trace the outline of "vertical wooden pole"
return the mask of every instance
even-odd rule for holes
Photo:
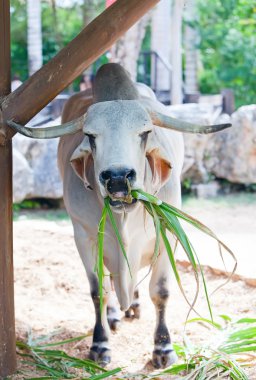
[[[15,334],[14,303],[13,266],[13,239],[12,216],[12,142],[10,138],[4,142],[0,147],[0,378],[3,378],[13,373],[16,369]],[[11,82],[10,77],[10,4],[9,0],[0,0],[0,101],[9,94]],[[7,127],[1,123],[3,119],[1,112],[1,102],[0,104],[0,134],[4,135]]]

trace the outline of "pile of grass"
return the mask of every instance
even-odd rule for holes
[[[145,374],[141,375],[137,374],[132,375],[120,374],[121,368],[117,368],[108,371],[102,368],[92,361],[85,359],[80,359],[69,355],[65,352],[69,350],[72,343],[76,344],[86,338],[86,335],[53,343],[46,343],[50,338],[47,336],[40,337],[35,340],[29,338],[27,343],[19,341],[17,343],[18,354],[23,358],[22,364],[27,365],[35,370],[18,371],[24,379],[29,380],[68,379],[81,380],[85,379],[96,380],[105,379],[110,377],[114,379],[158,379],[175,376],[174,379],[193,380],[213,380],[217,379],[250,380],[243,367],[251,367],[255,366],[256,360],[256,318],[241,318],[233,322],[230,317],[226,315],[220,315],[221,320],[219,324],[210,320],[202,318],[195,318],[186,323],[199,323],[204,325],[209,331],[210,340],[206,340],[202,345],[196,345],[190,341],[187,335],[184,335],[183,344],[174,344],[174,348],[180,359],[178,364],[174,364],[169,368],[158,373]],[[55,349],[58,346],[62,346],[62,350]],[[68,345],[67,350],[64,345]]]
[[[236,259],[232,251],[206,226],[194,218],[180,210],[141,190],[131,190],[130,202],[134,198],[141,202],[146,210],[153,219],[156,233],[156,240],[152,262],[152,266],[159,255],[160,240],[162,239],[166,249],[169,259],[171,268],[173,272],[178,285],[185,299],[190,307],[189,313],[194,308],[199,292],[199,276],[201,275],[202,280],[211,320],[213,321],[212,309],[210,303],[209,296],[203,270],[197,255],[191,243],[180,222],[181,220],[190,224],[218,242],[220,255],[223,261],[223,249],[234,259],[234,266],[231,275],[234,273],[237,265]],[[99,281],[100,297],[100,304],[102,309],[103,303],[103,295],[104,267],[104,236],[106,220],[108,216],[130,271],[130,275],[132,275],[127,255],[113,214],[110,205],[110,197],[104,199],[104,205],[98,231],[98,251],[97,272]],[[195,296],[192,302],[188,300],[183,288],[180,276],[176,264],[174,255],[176,247],[178,243],[182,246],[191,265],[194,275],[196,283],[196,291]],[[172,248],[167,235],[168,231],[176,240],[176,245],[174,249]]]
[[[233,321],[226,315],[221,315],[222,323],[218,323],[202,318],[196,318],[187,322],[196,322],[210,327],[210,333],[211,339],[198,347],[192,343],[186,335],[183,345],[174,345],[175,350],[181,359],[183,363],[174,365],[169,369],[162,371],[160,375],[180,375],[179,379],[188,380],[212,380],[216,379],[251,380],[242,367],[251,367],[256,365],[256,319],[252,318],[244,318]]]
[[[63,350],[59,350],[54,347],[69,345],[72,343],[76,344],[87,337],[87,335],[76,337],[58,342],[50,343],[45,343],[49,337],[40,337],[36,340],[29,338],[28,342],[17,341],[16,344],[18,354],[23,358],[21,365],[34,368],[34,370],[24,371],[19,371],[21,375],[23,375],[25,380],[34,380],[39,379],[43,380],[54,379],[82,379],[99,380],[109,378],[121,371],[121,368],[117,368],[108,371],[98,365],[94,362],[88,359],[81,359],[69,355]]]

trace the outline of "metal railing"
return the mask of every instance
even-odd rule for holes
[[[138,73],[137,80],[141,82],[146,84],[151,87],[160,101],[166,104],[170,104],[171,92],[171,81],[172,67],[170,63],[162,55],[155,51],[144,51],[140,53],[138,64]],[[158,68],[160,63],[163,69],[166,70],[169,76],[168,84],[168,88],[164,89],[159,86],[159,77],[158,79],[159,72]],[[182,82],[182,89],[183,95],[185,92],[185,86]]]

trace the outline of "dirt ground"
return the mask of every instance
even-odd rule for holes
[[[27,213],[23,211],[16,219],[14,226],[15,299],[16,307],[16,328],[18,337],[29,334],[36,337],[43,334],[50,334],[58,329],[57,340],[77,336],[90,332],[94,323],[94,312],[89,293],[88,282],[73,240],[73,233],[70,221],[60,212],[36,211]],[[214,315],[225,314],[235,319],[242,317],[256,317],[256,288],[252,285],[256,275],[256,234],[256,195],[240,195],[236,196],[224,197],[212,201],[187,199],[184,204],[184,210],[211,227],[235,252],[238,258],[238,272],[251,280],[250,285],[243,280],[231,281],[211,297]],[[154,309],[148,294],[148,277],[140,286],[141,310],[141,319],[128,320],[122,319],[120,329],[111,335],[112,362],[109,368],[124,367],[123,373],[130,379],[137,374],[148,373],[153,370],[150,364],[151,354],[153,347],[153,334],[155,323]],[[173,342],[181,342],[188,307],[173,279],[173,287],[168,309],[168,322]],[[188,232],[195,244],[203,263],[220,268],[224,266],[217,259],[217,247],[189,227]],[[194,343],[203,342],[207,336],[205,328],[197,324],[189,324],[186,333]],[[190,270],[180,266],[182,281],[188,295],[192,300],[195,287],[194,280]],[[225,281],[225,277],[207,270],[206,278],[210,292]],[[84,357],[88,354],[91,338],[89,337],[73,347],[72,354]],[[200,294],[196,309],[205,317],[209,317],[203,293]],[[256,379],[256,364],[254,369],[250,369],[248,373],[251,379]],[[13,376],[13,380],[27,377]],[[139,374],[138,379],[143,377]]]

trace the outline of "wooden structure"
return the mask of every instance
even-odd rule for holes
[[[161,0],[118,0],[94,20],[73,40],[50,61],[12,93],[10,93],[10,0],[0,0],[0,379],[14,373],[16,369],[14,309],[13,268],[13,256],[12,249],[13,245],[12,226],[12,138],[15,133],[6,123],[7,120],[13,120],[24,125],[101,55],[124,33],[152,7]]]

